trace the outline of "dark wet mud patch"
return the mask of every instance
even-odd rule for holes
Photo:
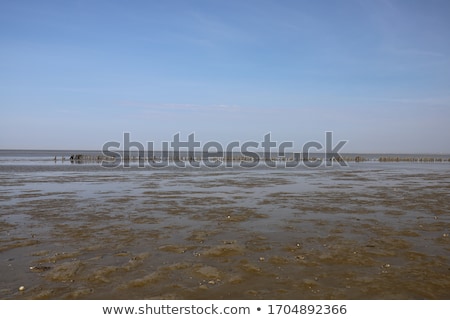
[[[219,258],[223,257],[236,256],[242,255],[245,251],[245,247],[238,243],[238,242],[234,240],[230,240],[228,241],[223,241],[222,244],[221,244],[207,248],[206,248],[199,253],[203,256],[210,257],[215,257]]]

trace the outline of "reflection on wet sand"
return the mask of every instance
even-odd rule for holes
[[[328,299],[448,299],[450,284],[450,169],[447,164],[388,164],[356,163],[347,168],[287,169],[199,169],[195,170],[168,168],[163,170],[141,169],[103,169],[95,165],[54,169],[50,166],[37,166],[29,170],[13,166],[3,166],[0,171],[0,297],[8,299]]]

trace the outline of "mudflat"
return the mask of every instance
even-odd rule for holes
[[[450,299],[450,167],[448,163],[368,163],[350,163],[348,167],[275,169],[209,168],[124,168],[106,169],[97,164],[35,165],[0,165],[0,298],[5,299]]]

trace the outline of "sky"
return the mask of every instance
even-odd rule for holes
[[[129,132],[131,140],[143,143],[169,141],[178,133],[183,141],[193,132],[199,142],[216,141],[224,145],[232,141],[261,141],[268,132],[276,142],[292,141],[297,149],[310,140],[324,143],[325,131],[333,131],[333,145],[339,140],[349,140],[341,152],[450,153],[450,0],[352,0],[290,1],[284,0],[136,1],[101,0],[79,1],[0,1],[0,149],[70,149],[99,150],[108,141],[123,142],[123,132]]]

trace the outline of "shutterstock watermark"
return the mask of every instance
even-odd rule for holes
[[[325,135],[325,145],[317,141],[309,141],[303,144],[300,152],[293,152],[294,142],[290,141],[284,141],[280,143],[272,141],[270,132],[264,135],[262,141],[232,141],[225,145],[215,141],[208,141],[203,144],[195,139],[195,133],[189,134],[186,140],[181,140],[180,133],[174,134],[172,141],[162,141],[159,149],[155,147],[155,143],[151,141],[144,143],[136,141],[131,141],[129,132],[124,132],[122,143],[117,141],[108,141],[102,147],[103,157],[102,166],[109,167],[117,167],[121,166],[128,168],[135,164],[140,168],[148,167],[161,168],[172,166],[183,168],[189,167],[194,168],[207,167],[212,168],[221,167],[232,168],[236,166],[247,168],[251,168],[263,165],[270,168],[293,168],[301,165],[311,168],[322,166],[332,166],[334,162],[342,166],[348,166],[339,152],[348,141],[341,140],[333,146],[333,134],[330,130]]]

